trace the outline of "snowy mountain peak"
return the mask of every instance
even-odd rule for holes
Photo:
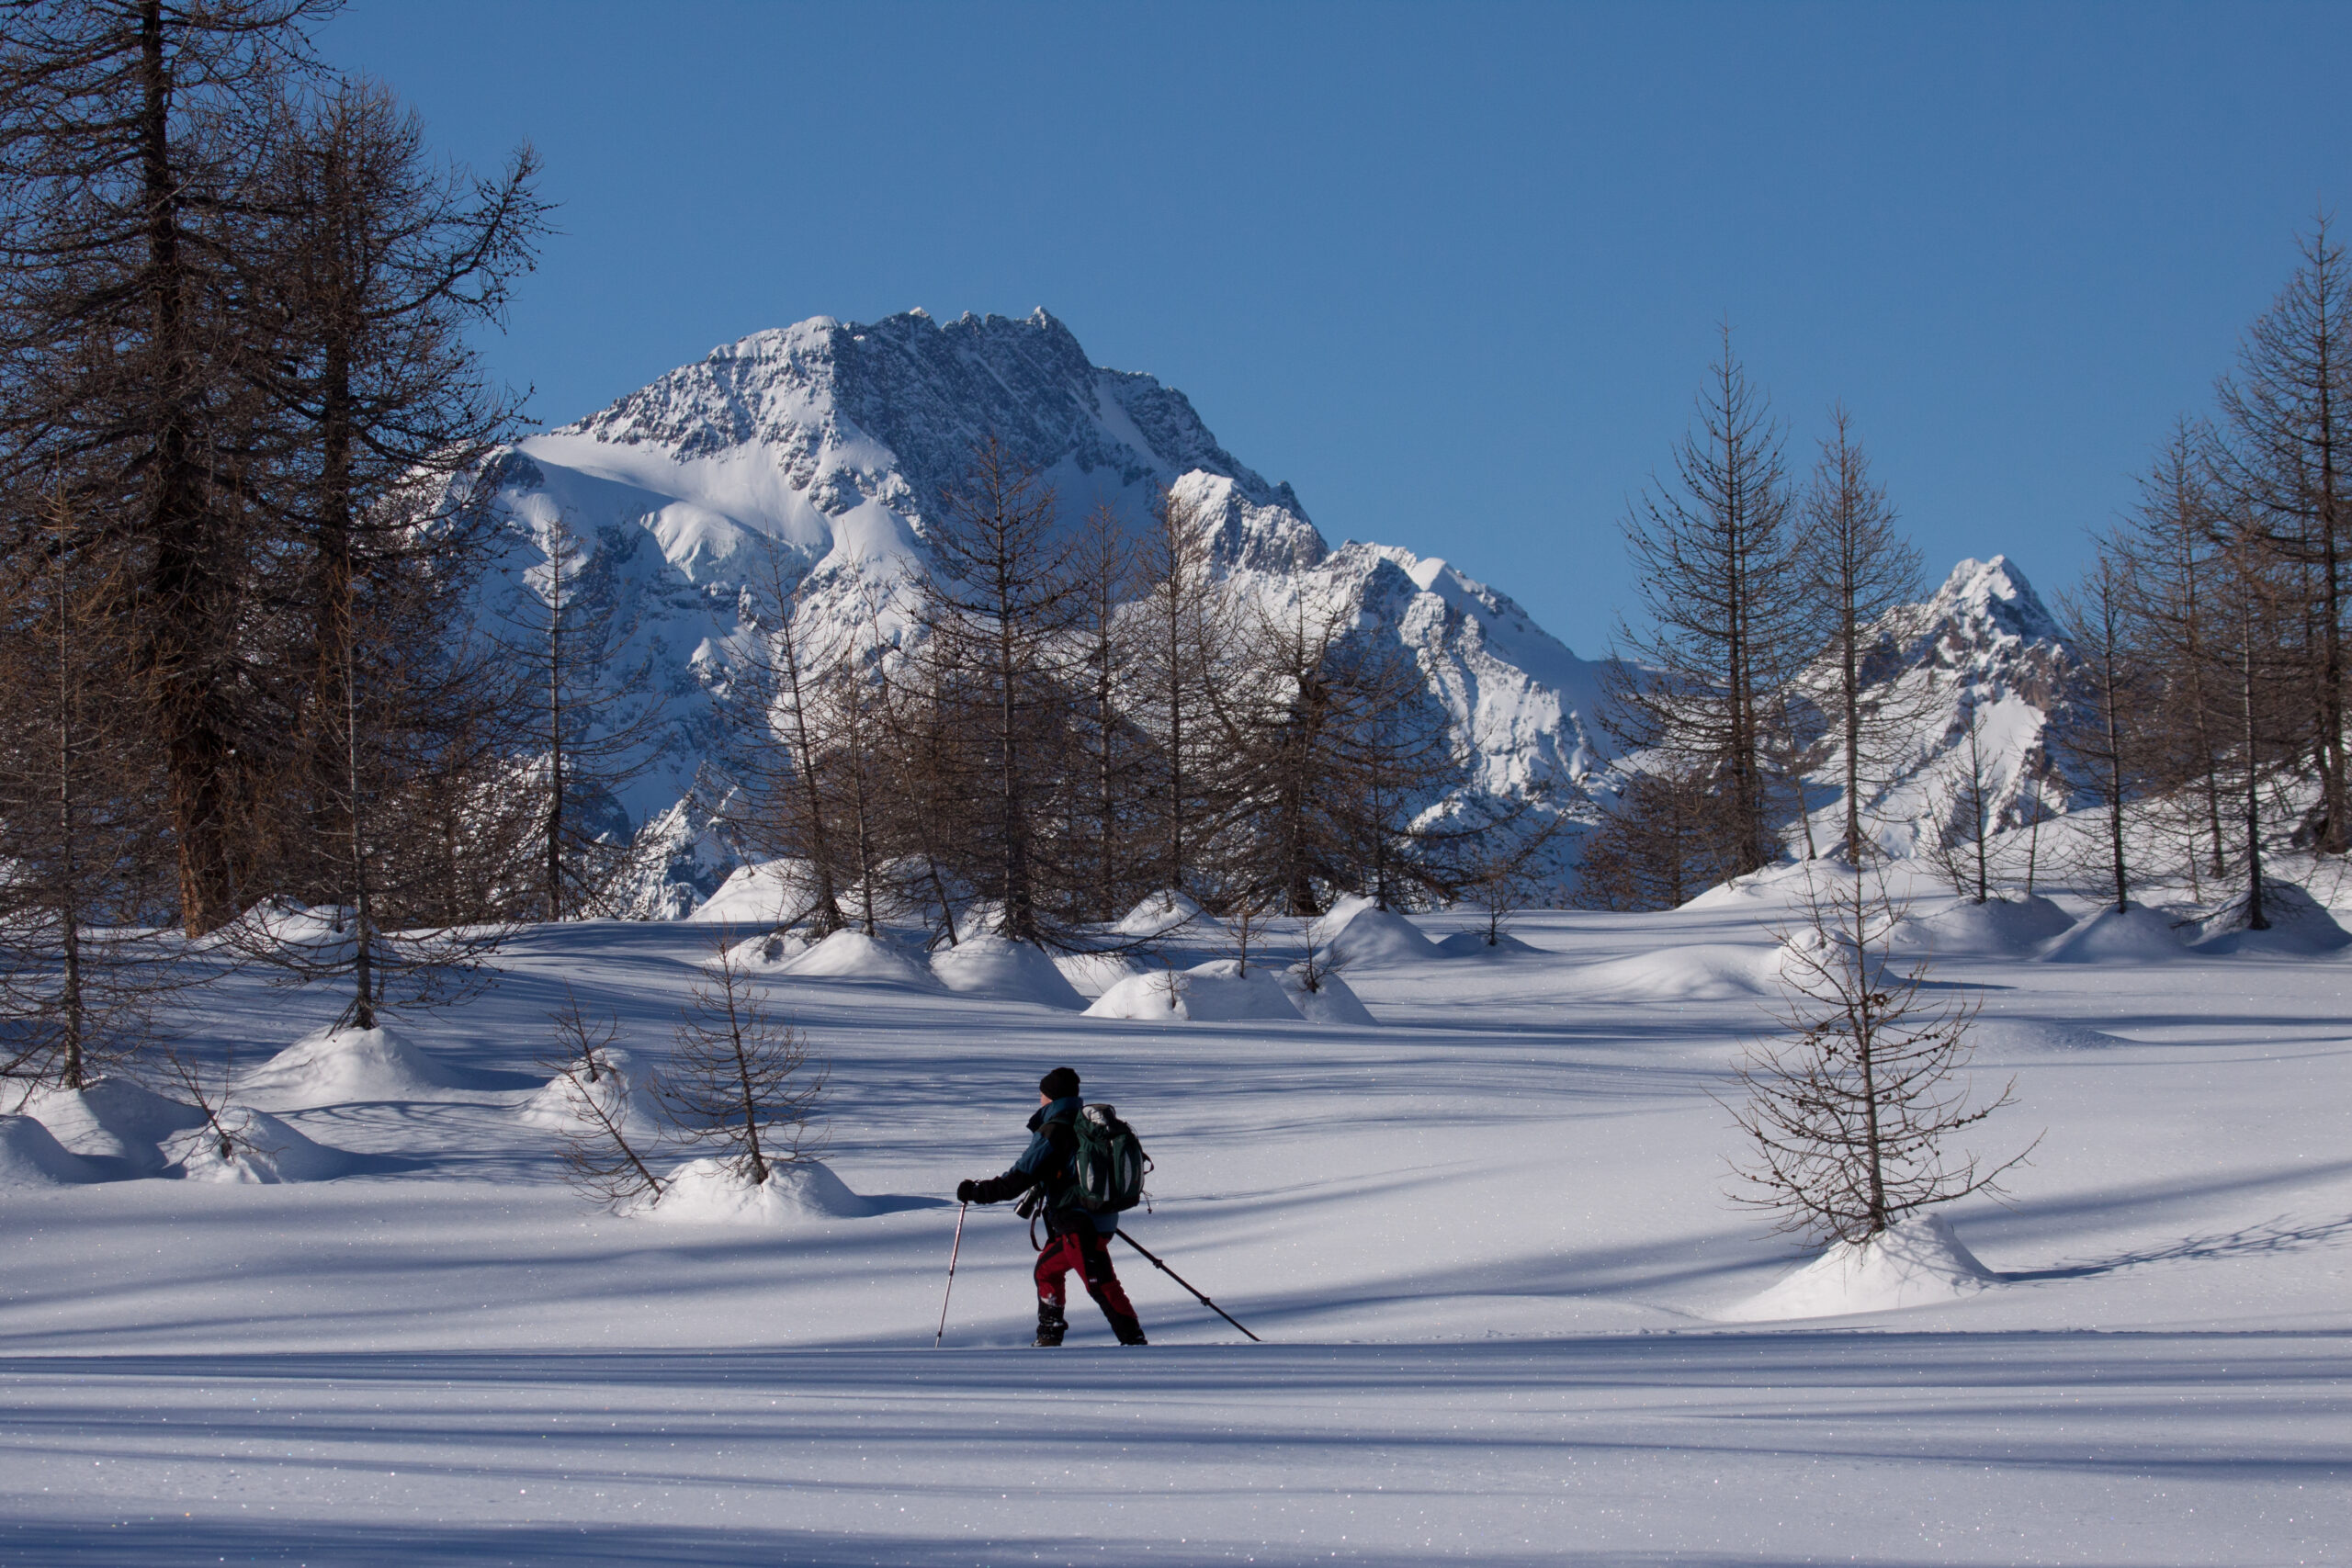
[[[1955,566],[1937,592],[1924,603],[1896,609],[1883,624],[1883,660],[1895,669],[1932,668],[1977,673],[2001,685],[2018,688],[2034,700],[2045,702],[2056,696],[2052,681],[2064,657],[2065,635],[2022,572],[2003,555],[1985,561],[1963,559]]]
[[[1280,510],[1312,531],[1294,492],[1241,464],[1216,440],[1184,395],[1148,375],[1096,367],[1069,328],[1041,307],[1024,320],[967,313],[944,325],[918,310],[864,324],[819,316],[728,344],[555,434],[618,447],[654,447],[682,463],[763,449],[788,485],[831,516],[876,501],[920,525],[965,470],[975,444],[992,436],[1054,483],[1073,512],[1104,498],[1139,519],[1158,488],[1193,473],[1228,479],[1238,499],[1254,510]]]

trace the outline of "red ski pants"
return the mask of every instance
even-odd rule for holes
[[[1066,1304],[1065,1276],[1073,1269],[1079,1269],[1086,1291],[1114,1325],[1136,1324],[1136,1314],[1116,1276],[1108,1245],[1108,1238],[1091,1228],[1052,1236],[1037,1258],[1034,1274],[1041,1303],[1060,1311]]]

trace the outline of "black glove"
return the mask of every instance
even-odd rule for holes
[[[975,1180],[967,1179],[960,1182],[956,1190],[956,1196],[960,1203],[968,1203],[974,1201],[978,1184]]]

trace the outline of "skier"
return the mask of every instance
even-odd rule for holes
[[[1089,1295],[1102,1310],[1122,1345],[1140,1346],[1148,1343],[1137,1316],[1115,1274],[1108,1245],[1119,1224],[1117,1213],[1092,1213],[1078,1203],[1073,1162],[1078,1138],[1071,1125],[1080,1111],[1080,1076],[1069,1066],[1058,1066],[1040,1079],[1039,1107],[1027,1122],[1033,1139],[1022,1155],[1003,1175],[981,1180],[965,1179],[956,1190],[958,1201],[988,1204],[1020,1197],[1024,1216],[1042,1211],[1048,1238],[1034,1269],[1039,1299],[1035,1346],[1059,1347],[1067,1331],[1065,1279],[1069,1269],[1078,1269]]]

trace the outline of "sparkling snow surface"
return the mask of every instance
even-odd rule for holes
[[[276,1112],[306,1140],[367,1162],[343,1179],[276,1185],[145,1178],[0,1190],[0,1562],[33,1564],[1510,1562],[2321,1562],[2352,1556],[2352,1045],[2346,956],[2178,951],[2159,964],[1951,953],[1936,977],[1981,988],[1983,1086],[2015,1077],[2018,1105],[1978,1130],[1993,1156],[2047,1133],[2008,1209],[1972,1201],[1941,1213],[1984,1277],[1905,1309],[1727,1325],[1814,1256],[1724,1201],[1724,1071],[1759,1021],[1783,906],[1762,895],[1660,916],[1529,915],[1513,931],[1535,951],[1351,964],[1344,978],[1379,1023],[1114,1021],[874,973],[766,975],[779,1006],[832,1060],[828,1185],[779,1224],[654,1223],[596,1212],[557,1181],[553,1134],[523,1118],[565,980],[590,1011],[616,1010],[635,1065],[656,1066],[712,929],[598,922],[527,933],[505,953],[506,983],[463,1010],[401,1021],[407,1045],[457,1083]],[[1136,1235],[1266,1339],[1251,1346],[1125,1247],[1118,1262],[1155,1344],[1124,1351],[1075,1292],[1069,1347],[1034,1351],[1024,1227],[1001,1206],[969,1213],[943,1350],[933,1351],[958,1179],[1001,1171],[1021,1147],[1040,1071],[1067,1061],[1137,1127],[1158,1166]],[[209,1046],[247,1063],[325,1024],[339,1000],[251,985],[198,996]],[[128,1168],[95,1143],[64,1179]],[[36,1138],[0,1135],[7,1159],[37,1168]],[[1434,938],[1473,920],[1419,919]]]

